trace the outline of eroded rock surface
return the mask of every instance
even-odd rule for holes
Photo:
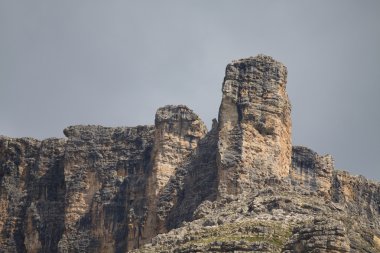
[[[64,175],[66,188],[65,203],[65,230],[58,246],[60,252],[125,252],[129,246],[137,244],[146,220],[145,199],[145,189],[149,171],[151,152],[153,148],[154,126],[141,126],[130,128],[110,128],[98,126],[75,126],[64,129],[64,133],[68,138],[65,149],[64,164]]]
[[[42,141],[29,138],[14,138],[0,137],[0,246],[0,252],[57,252],[58,243],[61,238],[64,228],[65,188],[63,170],[63,160],[65,140],[59,139],[49,139]]]
[[[303,226],[297,227],[293,230],[293,235],[285,247],[284,253],[289,253],[318,252],[341,253],[346,252],[350,252],[350,246],[348,237],[344,225],[334,220],[318,219],[310,223]]]
[[[191,157],[188,158],[177,170],[162,193],[159,198],[157,214],[159,218],[165,222],[165,227],[169,229],[177,227],[184,221],[191,221],[194,217],[194,212],[203,201],[208,200],[215,200],[217,195],[217,166],[216,162],[217,148],[217,126],[215,120],[213,127],[209,133],[199,142]]]
[[[380,252],[380,184],[346,172],[334,170],[333,158],[329,155],[320,155],[308,148],[299,146],[291,147],[290,103],[286,94],[287,70],[283,64],[268,56],[261,55],[232,62],[227,66],[218,121],[214,120],[210,131],[193,111],[183,105],[162,107],[157,110],[154,126],[121,127],[73,126],[64,129],[65,139],[48,139],[41,141],[30,138],[12,138],[0,136],[0,253],[17,252],[62,252],[257,252]]]
[[[219,112],[219,141],[218,145],[219,157],[219,188],[220,194],[240,194],[252,186],[253,179],[274,177],[283,178],[288,177],[291,157],[291,132],[290,103],[286,92],[287,74],[286,67],[269,56],[259,55],[260,56],[235,61],[227,66],[222,90],[223,96]]]
[[[174,174],[175,170],[191,153],[197,146],[199,140],[204,137],[207,132],[207,128],[199,117],[191,110],[185,106],[165,106],[157,110],[155,120],[155,136],[154,157],[153,172],[156,178],[155,186],[156,196],[163,189],[168,182],[170,177]]]
[[[334,167],[334,162],[332,156],[328,155],[322,156],[319,155],[315,152],[308,148],[299,146],[292,147],[292,164],[290,172],[290,176],[293,185],[301,185],[320,194],[325,196],[329,196],[332,184],[332,178]]]
[[[152,155],[152,170],[148,180],[148,187],[146,192],[147,200],[147,208],[148,212],[147,223],[149,227],[144,234],[144,238],[149,239],[159,233],[167,230],[165,224],[165,218],[158,214],[162,200],[168,187],[170,178],[176,174],[178,170],[189,157],[197,147],[199,140],[206,135],[207,129],[202,120],[191,110],[185,106],[181,105],[177,106],[170,106],[170,105],[158,109],[155,118],[155,128],[154,147]],[[174,205],[173,200],[168,202],[169,205]]]

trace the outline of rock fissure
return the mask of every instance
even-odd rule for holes
[[[335,170],[333,158],[329,155],[320,155],[305,147],[291,145],[291,106],[286,92],[287,68],[281,63],[268,56],[260,55],[235,61],[227,65],[222,88],[222,98],[217,119],[213,120],[212,128],[209,132],[199,116],[183,105],[161,107],[156,112],[154,125],[131,127],[73,126],[64,129],[65,139],[49,139],[41,141],[30,138],[11,138],[0,135],[0,252],[61,252],[215,252],[380,252],[380,184],[342,171]]]

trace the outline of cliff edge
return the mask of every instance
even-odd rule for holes
[[[65,138],[41,140],[0,136],[0,252],[150,252],[380,252],[380,183],[334,169],[334,159],[329,155],[320,155],[306,147],[291,145],[291,105],[286,92],[287,67],[269,56],[260,55],[228,63],[222,88],[222,98],[218,116],[209,132],[198,115],[184,105],[168,105],[157,110],[154,125],[133,127],[73,126],[64,129]]]

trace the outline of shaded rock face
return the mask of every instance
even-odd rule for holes
[[[65,188],[65,184],[63,172],[63,159],[65,141],[57,139],[48,139],[41,142],[30,138],[24,138],[16,139],[4,137],[0,137],[0,248],[0,252],[57,252],[58,243],[62,235],[64,227]]]
[[[252,179],[272,177],[283,178],[288,177],[291,157],[291,132],[290,103],[286,92],[287,70],[284,65],[267,56],[259,55],[260,56],[235,61],[227,66],[222,90],[223,96],[219,112],[219,141],[218,145],[219,187],[220,194],[239,194],[251,187]]]
[[[333,157],[329,155],[321,156],[315,152],[308,148],[299,146],[292,147],[292,164],[290,174],[291,181],[293,185],[302,185],[308,188],[313,191],[317,192],[325,196],[329,196],[332,185],[332,178],[334,167]]]
[[[207,131],[206,127],[200,118],[191,110],[185,106],[170,106],[170,105],[158,109],[155,118],[155,128],[154,147],[152,155],[152,170],[149,176],[148,187],[146,193],[148,201],[148,214],[147,223],[149,227],[144,234],[144,238],[148,239],[160,232],[166,231],[165,220],[163,216],[158,215],[159,205],[163,204],[159,201],[170,188],[169,183],[169,179],[176,174],[177,169],[185,162],[196,148],[200,139],[204,137]],[[173,205],[173,201],[168,201],[168,205]]]
[[[362,176],[355,176],[351,175],[347,172],[341,171],[334,171],[332,181],[332,198],[334,202],[345,204],[349,205],[349,209],[357,214],[365,215],[370,219],[374,218],[376,215],[380,214],[380,184],[367,179]],[[380,221],[377,221],[379,225]]]
[[[333,202],[345,207],[345,209],[350,218],[346,225],[349,230],[349,234],[352,248],[360,252],[379,252],[380,248],[377,242],[379,237],[380,227],[380,184],[366,179],[361,176],[353,176],[346,172],[340,171],[334,171],[332,180],[331,197]],[[375,247],[375,250],[370,247]],[[372,246],[368,246],[369,243]],[[363,245],[367,245],[364,248]]]
[[[216,162],[217,148],[217,127],[215,123],[212,130],[203,138],[199,142],[197,147],[189,158],[179,167],[174,175],[169,182],[167,186],[159,197],[158,208],[157,213],[160,219],[165,221],[166,227],[169,229],[180,226],[185,221],[191,221],[194,217],[194,212],[201,203],[206,200],[215,200],[217,195],[217,166]]]
[[[285,90],[287,71],[284,65],[267,56],[261,55],[232,62],[227,66],[218,121],[214,119],[212,129],[207,132],[205,125],[195,113],[185,106],[165,106],[157,110],[154,126],[121,127],[73,126],[64,129],[65,139],[49,139],[41,141],[29,138],[11,138],[0,136],[0,252],[174,252],[380,252],[380,184],[345,172],[335,170],[332,157],[328,155],[322,156],[305,147],[291,147],[290,104]]]
[[[58,246],[60,252],[124,252],[128,249],[128,245],[134,245],[138,243],[139,235],[145,223],[146,214],[145,205],[145,189],[149,171],[150,156],[153,147],[154,127],[150,126],[145,126],[130,128],[109,128],[97,126],[74,126],[63,130],[68,139],[65,147],[64,166],[64,176],[66,185],[65,206],[65,230]]]
[[[197,146],[199,140],[204,137],[207,132],[207,128],[199,117],[191,110],[185,106],[168,106],[157,109],[155,121],[155,136],[154,157],[153,172],[155,176],[156,183],[155,187],[156,195],[163,189],[168,182],[169,178],[173,175],[175,170],[189,155]]]
[[[64,132],[67,139],[50,139],[42,141],[27,138],[17,139],[0,137],[0,179],[1,185],[0,198],[0,238],[1,252],[123,252],[138,247],[161,231],[166,231],[166,219],[157,219],[159,199],[168,183],[170,178],[197,147],[198,141],[203,138],[207,131],[205,126],[198,116],[185,106],[168,106],[158,109],[154,126],[122,127],[113,128],[97,126],[74,126],[66,128]],[[203,154],[197,153],[203,160],[207,160]]]

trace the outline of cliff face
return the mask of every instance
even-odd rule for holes
[[[296,186],[301,186],[305,187],[322,195],[327,196],[331,195],[332,179],[334,167],[333,163],[333,159],[330,155],[322,156],[319,155],[315,152],[305,147],[295,146],[292,150],[292,164],[290,172],[290,176],[292,184]]]
[[[256,57],[235,61],[227,66],[223,87],[223,96],[219,112],[219,141],[218,145],[219,157],[219,192],[230,194],[242,194],[246,188],[250,188],[253,181],[259,179],[272,177],[283,178],[288,176],[291,156],[291,132],[290,103],[286,92],[287,70],[284,65],[267,56],[261,55]]]
[[[153,146],[154,128],[149,126],[130,128],[108,128],[96,126],[77,126],[67,128],[63,131],[68,138],[65,146],[64,165],[64,174],[66,190],[65,197],[65,228],[61,239],[58,244],[59,252],[125,252],[129,244],[133,245],[137,243],[146,218],[145,201],[145,189],[149,171],[151,150]]]
[[[29,138],[12,138],[0,136],[0,252],[125,252],[139,248],[139,252],[231,252],[235,251],[280,252],[380,252],[380,184],[361,177],[335,170],[332,156],[322,156],[305,147],[291,147],[290,103],[286,93],[287,67],[268,56],[261,55],[232,62],[227,66],[218,121],[214,120],[212,128],[209,132],[199,117],[186,106],[167,106],[157,109],[154,126],[121,127],[74,126],[64,129],[65,139],[49,139],[41,141]]]
[[[144,238],[149,239],[161,232],[166,231],[165,220],[162,216],[158,214],[161,203],[159,200],[164,194],[170,179],[176,172],[178,167],[182,165],[192,152],[197,148],[199,140],[204,137],[207,131],[206,127],[199,117],[191,110],[185,106],[165,106],[157,110],[155,121],[155,130],[154,147],[151,160],[152,166],[152,170],[149,179],[148,189],[146,193],[148,201],[148,217],[147,224],[149,227],[144,234]]]
[[[167,106],[157,110],[155,121],[155,128],[156,126],[155,137],[154,158],[153,171],[156,181],[153,187],[156,191],[155,195],[159,194],[168,182],[170,177],[174,174],[176,167],[182,163],[197,146],[199,140],[204,137],[207,132],[206,126],[204,124],[197,115],[185,106]]]
[[[1,250],[4,252],[47,252],[51,249],[57,251],[57,245],[64,228],[64,212],[62,212],[65,206],[64,198],[65,194],[63,167],[64,140],[54,139],[45,140],[41,142],[30,138],[15,139],[0,137],[0,180],[1,184],[0,193],[1,202],[0,207],[0,229],[1,233],[0,240]]]

